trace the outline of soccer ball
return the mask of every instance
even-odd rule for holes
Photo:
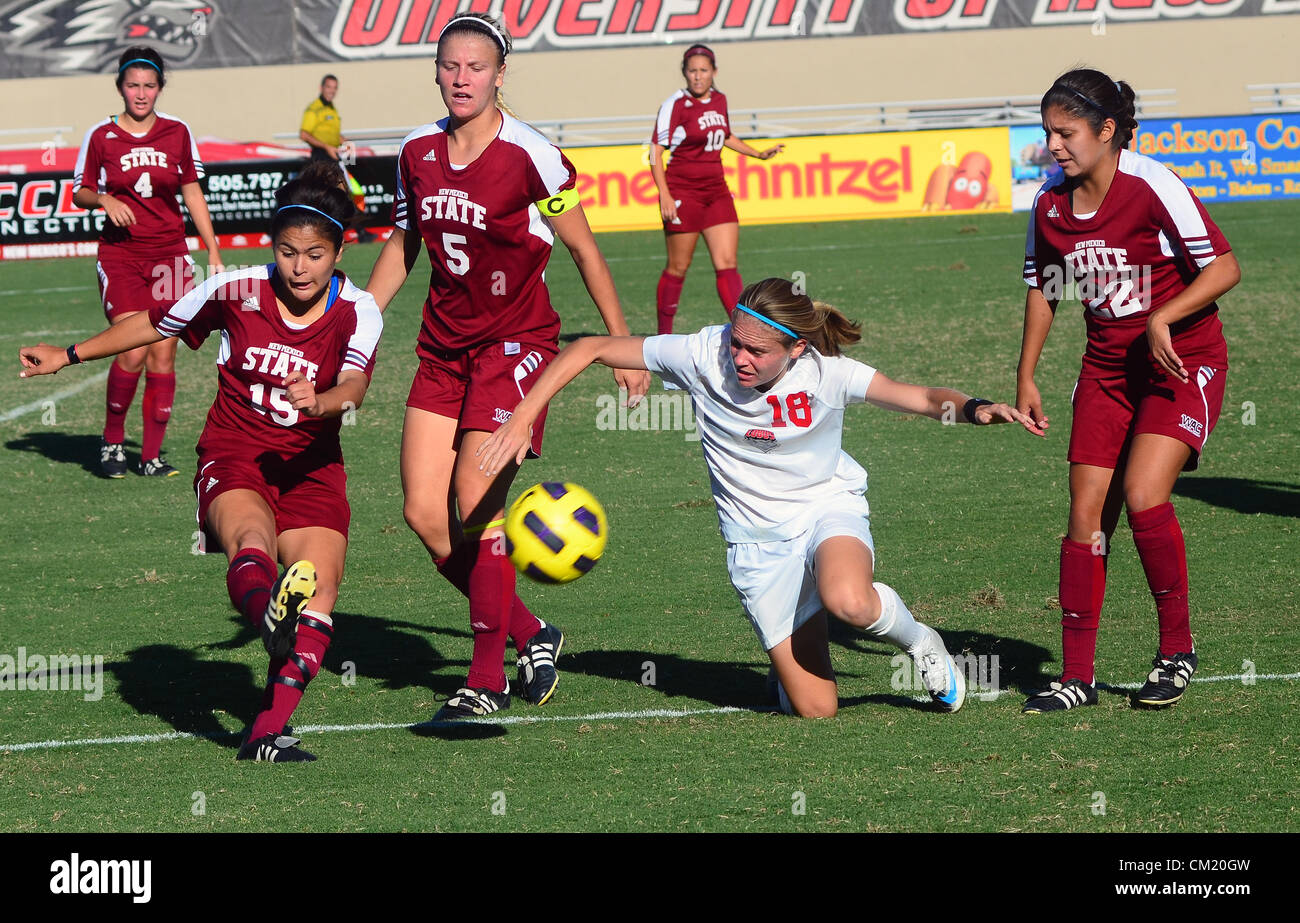
[[[546,482],[531,487],[518,497],[507,513],[505,524],[506,548],[512,562],[521,573],[539,582],[555,584],[571,582],[591,570],[600,558],[607,540],[607,521],[603,508],[587,490],[573,483]]]

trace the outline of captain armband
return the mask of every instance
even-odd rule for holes
[[[551,218],[556,217],[581,204],[581,198],[574,188],[563,190],[551,197],[539,201],[535,203],[540,212],[544,217]]]

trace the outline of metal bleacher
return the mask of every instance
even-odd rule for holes
[[[1300,83],[1277,83],[1273,84],[1255,84],[1246,86],[1252,113],[1261,114],[1280,112],[1300,112]]]

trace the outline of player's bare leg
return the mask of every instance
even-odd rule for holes
[[[792,635],[768,651],[776,677],[788,700],[793,714],[803,717],[835,717],[838,707],[837,687],[830,661],[826,614],[819,613],[800,626]]]
[[[836,618],[892,644],[909,654],[919,669],[923,683],[933,699],[946,711],[957,711],[965,701],[964,679],[937,632],[914,619],[904,602],[890,586],[873,580],[873,557],[870,549],[861,539],[850,536],[835,536],[820,543],[815,554],[818,592],[827,611]]]
[[[663,335],[672,333],[673,320],[677,311],[686,273],[692,261],[698,233],[694,232],[664,232],[667,252],[667,263],[658,283],[656,292],[657,334]]]
[[[1188,580],[1184,536],[1171,502],[1172,488],[1193,450],[1186,443],[1165,435],[1143,433],[1135,436],[1123,479],[1128,518],[1137,550],[1158,611],[1159,645],[1151,673],[1135,697],[1135,703],[1150,707],[1166,707],[1180,701],[1198,664],[1190,629]]]
[[[401,477],[404,500],[403,513],[408,526],[416,533],[436,563],[448,557],[461,538],[456,522],[451,482],[457,455],[454,445],[458,423],[455,419],[407,406],[404,419],[400,460]]]
[[[703,233],[714,268],[717,292],[725,311],[730,315],[743,289],[743,282],[737,268],[739,231],[738,223],[729,222],[704,229]]]

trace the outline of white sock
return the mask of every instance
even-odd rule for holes
[[[877,582],[872,584],[879,595],[882,603],[880,617],[871,625],[863,630],[888,642],[901,649],[909,652],[917,647],[926,638],[924,625],[916,621],[895,590],[886,584]]]
[[[333,624],[331,615],[308,609],[302,610],[301,615],[308,616],[320,621],[333,628]]]

